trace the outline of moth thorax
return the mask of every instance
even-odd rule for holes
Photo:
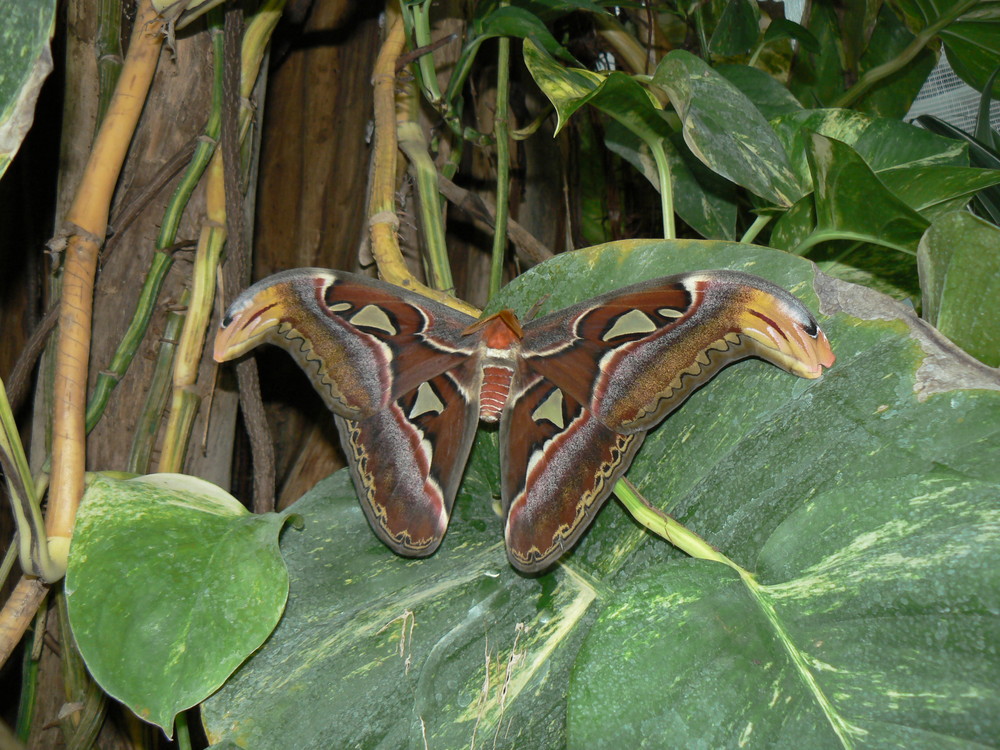
[[[483,379],[480,392],[480,419],[489,423],[497,422],[507,401],[513,375],[513,370],[503,366],[488,365],[483,368]]]

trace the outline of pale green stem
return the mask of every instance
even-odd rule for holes
[[[738,574],[769,624],[773,628],[777,641],[784,648],[798,675],[813,696],[816,703],[841,741],[843,748],[853,748],[849,727],[836,711],[813,673],[812,667],[794,641],[783,620],[776,611],[767,587],[759,583],[753,574],[720,553],[698,536],[647,502],[627,479],[622,479],[616,484],[614,492],[632,516],[645,527],[693,557],[720,563],[728,566]]]
[[[177,715],[175,720],[176,740],[180,750],[190,750],[192,748],[186,714],[182,712]]]
[[[417,48],[424,47],[431,44],[430,23],[430,8],[433,0],[424,0],[424,2],[412,6],[412,22],[415,44]],[[433,54],[428,53],[420,56],[417,62],[425,97],[434,105],[442,99],[438,84],[436,71],[433,60]]]
[[[7,549],[0,564],[0,587],[5,586],[8,577],[13,568],[14,564],[18,557],[18,550],[16,544],[11,544]]]
[[[438,174],[421,127],[416,121],[408,120],[399,123],[397,130],[398,145],[407,157],[415,171],[422,225],[427,249],[427,262],[430,285],[437,290],[453,290],[454,284],[448,259],[444,228],[442,219],[441,200],[438,189]]]
[[[916,252],[904,246],[887,242],[878,238],[864,235],[854,232],[814,232],[789,251],[791,254],[804,256],[811,248],[823,242],[838,240],[854,240],[859,242],[876,244],[913,256]]]
[[[754,221],[741,238],[739,242],[748,244],[753,242],[766,225],[772,220],[773,215],[758,215]]]
[[[184,309],[171,311],[168,315],[153,374],[148,389],[146,399],[134,432],[127,470],[140,475],[149,472],[150,459],[160,424],[169,395],[172,381],[173,362],[185,317]],[[190,297],[190,290],[185,290],[179,303],[182,308],[188,304]]]
[[[36,488],[2,381],[0,381],[0,461],[7,483],[9,497],[17,531],[19,560],[23,571],[38,576],[48,582],[58,580],[66,571],[50,557],[45,526],[38,500]]]
[[[661,143],[648,143],[656,165],[660,191],[663,232],[665,239],[676,239],[676,234],[673,205],[671,173],[669,163]]]
[[[752,575],[727,557],[716,550],[697,535],[652,505],[641,496],[631,482],[623,478],[616,483],[614,490],[615,494],[635,520],[657,535],[692,557],[722,563],[732,568],[744,579],[752,579]]]
[[[498,41],[498,61],[496,106],[494,124],[494,135],[496,142],[497,166],[496,211],[489,283],[489,298],[493,297],[502,287],[504,265],[506,258],[510,171],[508,110],[509,94],[510,43],[509,37],[501,37]],[[508,3],[502,1],[501,8]]]
[[[123,53],[121,43],[121,0],[98,0],[98,29],[96,39],[96,49],[99,90],[98,113],[96,120],[98,127],[103,119],[115,88],[123,65]]]
[[[197,144],[194,154],[165,211],[156,242],[156,248],[130,324],[108,366],[98,376],[94,390],[88,402],[86,417],[86,431],[91,431],[101,418],[112,393],[128,369],[146,333],[165,279],[173,263],[173,254],[168,250],[175,242],[181,217],[215,150],[221,124],[223,55],[222,12],[217,8],[209,12],[215,61],[212,106],[202,139]]]

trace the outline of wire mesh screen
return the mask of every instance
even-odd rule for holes
[[[908,114],[907,120],[922,114],[930,114],[940,118],[970,133],[974,131],[979,106],[980,94],[957,77],[946,59],[946,55],[942,54],[941,58],[922,88]],[[995,100],[991,102],[990,118],[991,126],[995,129],[1000,129],[1000,102]]]

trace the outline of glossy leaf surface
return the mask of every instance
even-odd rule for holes
[[[446,537],[435,556],[411,561],[390,553],[369,530],[346,472],[333,475],[295,505],[305,527],[281,538],[292,581],[287,613],[271,638],[202,709],[210,740],[231,739],[243,747],[529,748],[628,746],[638,730],[650,747],[737,746],[741,739],[780,748],[836,744],[839,731],[858,745],[928,744],[982,742],[999,732],[1000,700],[995,687],[1000,535],[995,499],[1000,495],[1000,381],[994,371],[976,367],[904,309],[878,294],[815,274],[810,264],[776,251],[731,243],[633,241],[560,256],[519,278],[496,303],[524,313],[542,297],[547,311],[645,277],[724,266],[757,273],[788,288],[820,315],[839,360],[821,381],[798,380],[756,361],[726,369],[648,438],[629,474],[646,496],[757,576],[755,588],[714,563],[690,560],[637,526],[617,505],[606,506],[579,544],[553,572],[529,579],[507,565],[494,503],[498,482],[495,434],[482,429]]]
[[[13,3],[5,3],[3,9],[3,27],[0,31],[0,112],[0,177],[5,172],[34,120],[35,103],[42,86],[52,68],[50,44],[57,4],[54,0],[20,0]]]
[[[936,220],[922,239],[918,251],[923,293],[923,313],[925,318],[966,351],[991,367],[1000,367],[1000,324],[993,306],[983,301],[1000,299],[1000,229],[966,212],[955,211]]]
[[[802,195],[802,188],[791,169],[786,153],[764,117],[748,98],[725,78],[695,56],[677,49],[663,57],[652,80],[667,92],[681,119],[685,141],[697,157],[709,168],[767,201],[779,206],[789,206]]]
[[[281,614],[288,591],[288,577],[278,549],[278,535],[287,517],[279,514],[251,515],[231,496],[207,482],[183,475],[162,474],[128,480],[98,477],[88,486],[77,519],[65,582],[72,631],[88,669],[100,686],[143,718],[171,733],[175,715],[205,699],[267,638]]]

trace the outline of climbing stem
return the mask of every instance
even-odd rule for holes
[[[497,168],[496,199],[496,212],[491,261],[489,285],[489,297],[492,298],[501,288],[503,281],[503,272],[506,259],[507,237],[506,233],[509,209],[510,156],[509,151],[509,124],[508,120],[509,100],[510,37],[501,37],[498,41],[498,63],[494,133],[496,144]],[[507,2],[502,2],[501,7],[506,6]]]
[[[977,4],[981,0],[966,0],[953,6],[933,23],[921,30],[907,46],[894,58],[865,72],[857,82],[834,102],[831,106],[835,108],[850,108],[875,85],[903,69],[945,28]]]
[[[395,107],[396,63],[406,42],[403,20],[397,9],[391,6],[386,11],[388,31],[377,58],[373,77],[375,122],[371,180],[368,207],[368,220],[372,255],[377,263],[380,275],[387,281],[416,292],[478,318],[479,310],[444,292],[432,289],[416,280],[406,267],[396,234],[399,224],[395,209],[397,153],[397,125]]]
[[[162,44],[161,24],[150,0],[141,0],[137,8],[129,50],[111,102],[95,141],[76,194],[66,216],[67,241],[63,267],[62,291],[59,306],[59,332],[54,355],[55,369],[52,441],[52,474],[46,523],[50,555],[64,569],[76,513],[83,491],[85,460],[85,419],[87,372],[90,352],[94,283],[99,249],[105,237],[109,210],[115,186],[152,80]]]

